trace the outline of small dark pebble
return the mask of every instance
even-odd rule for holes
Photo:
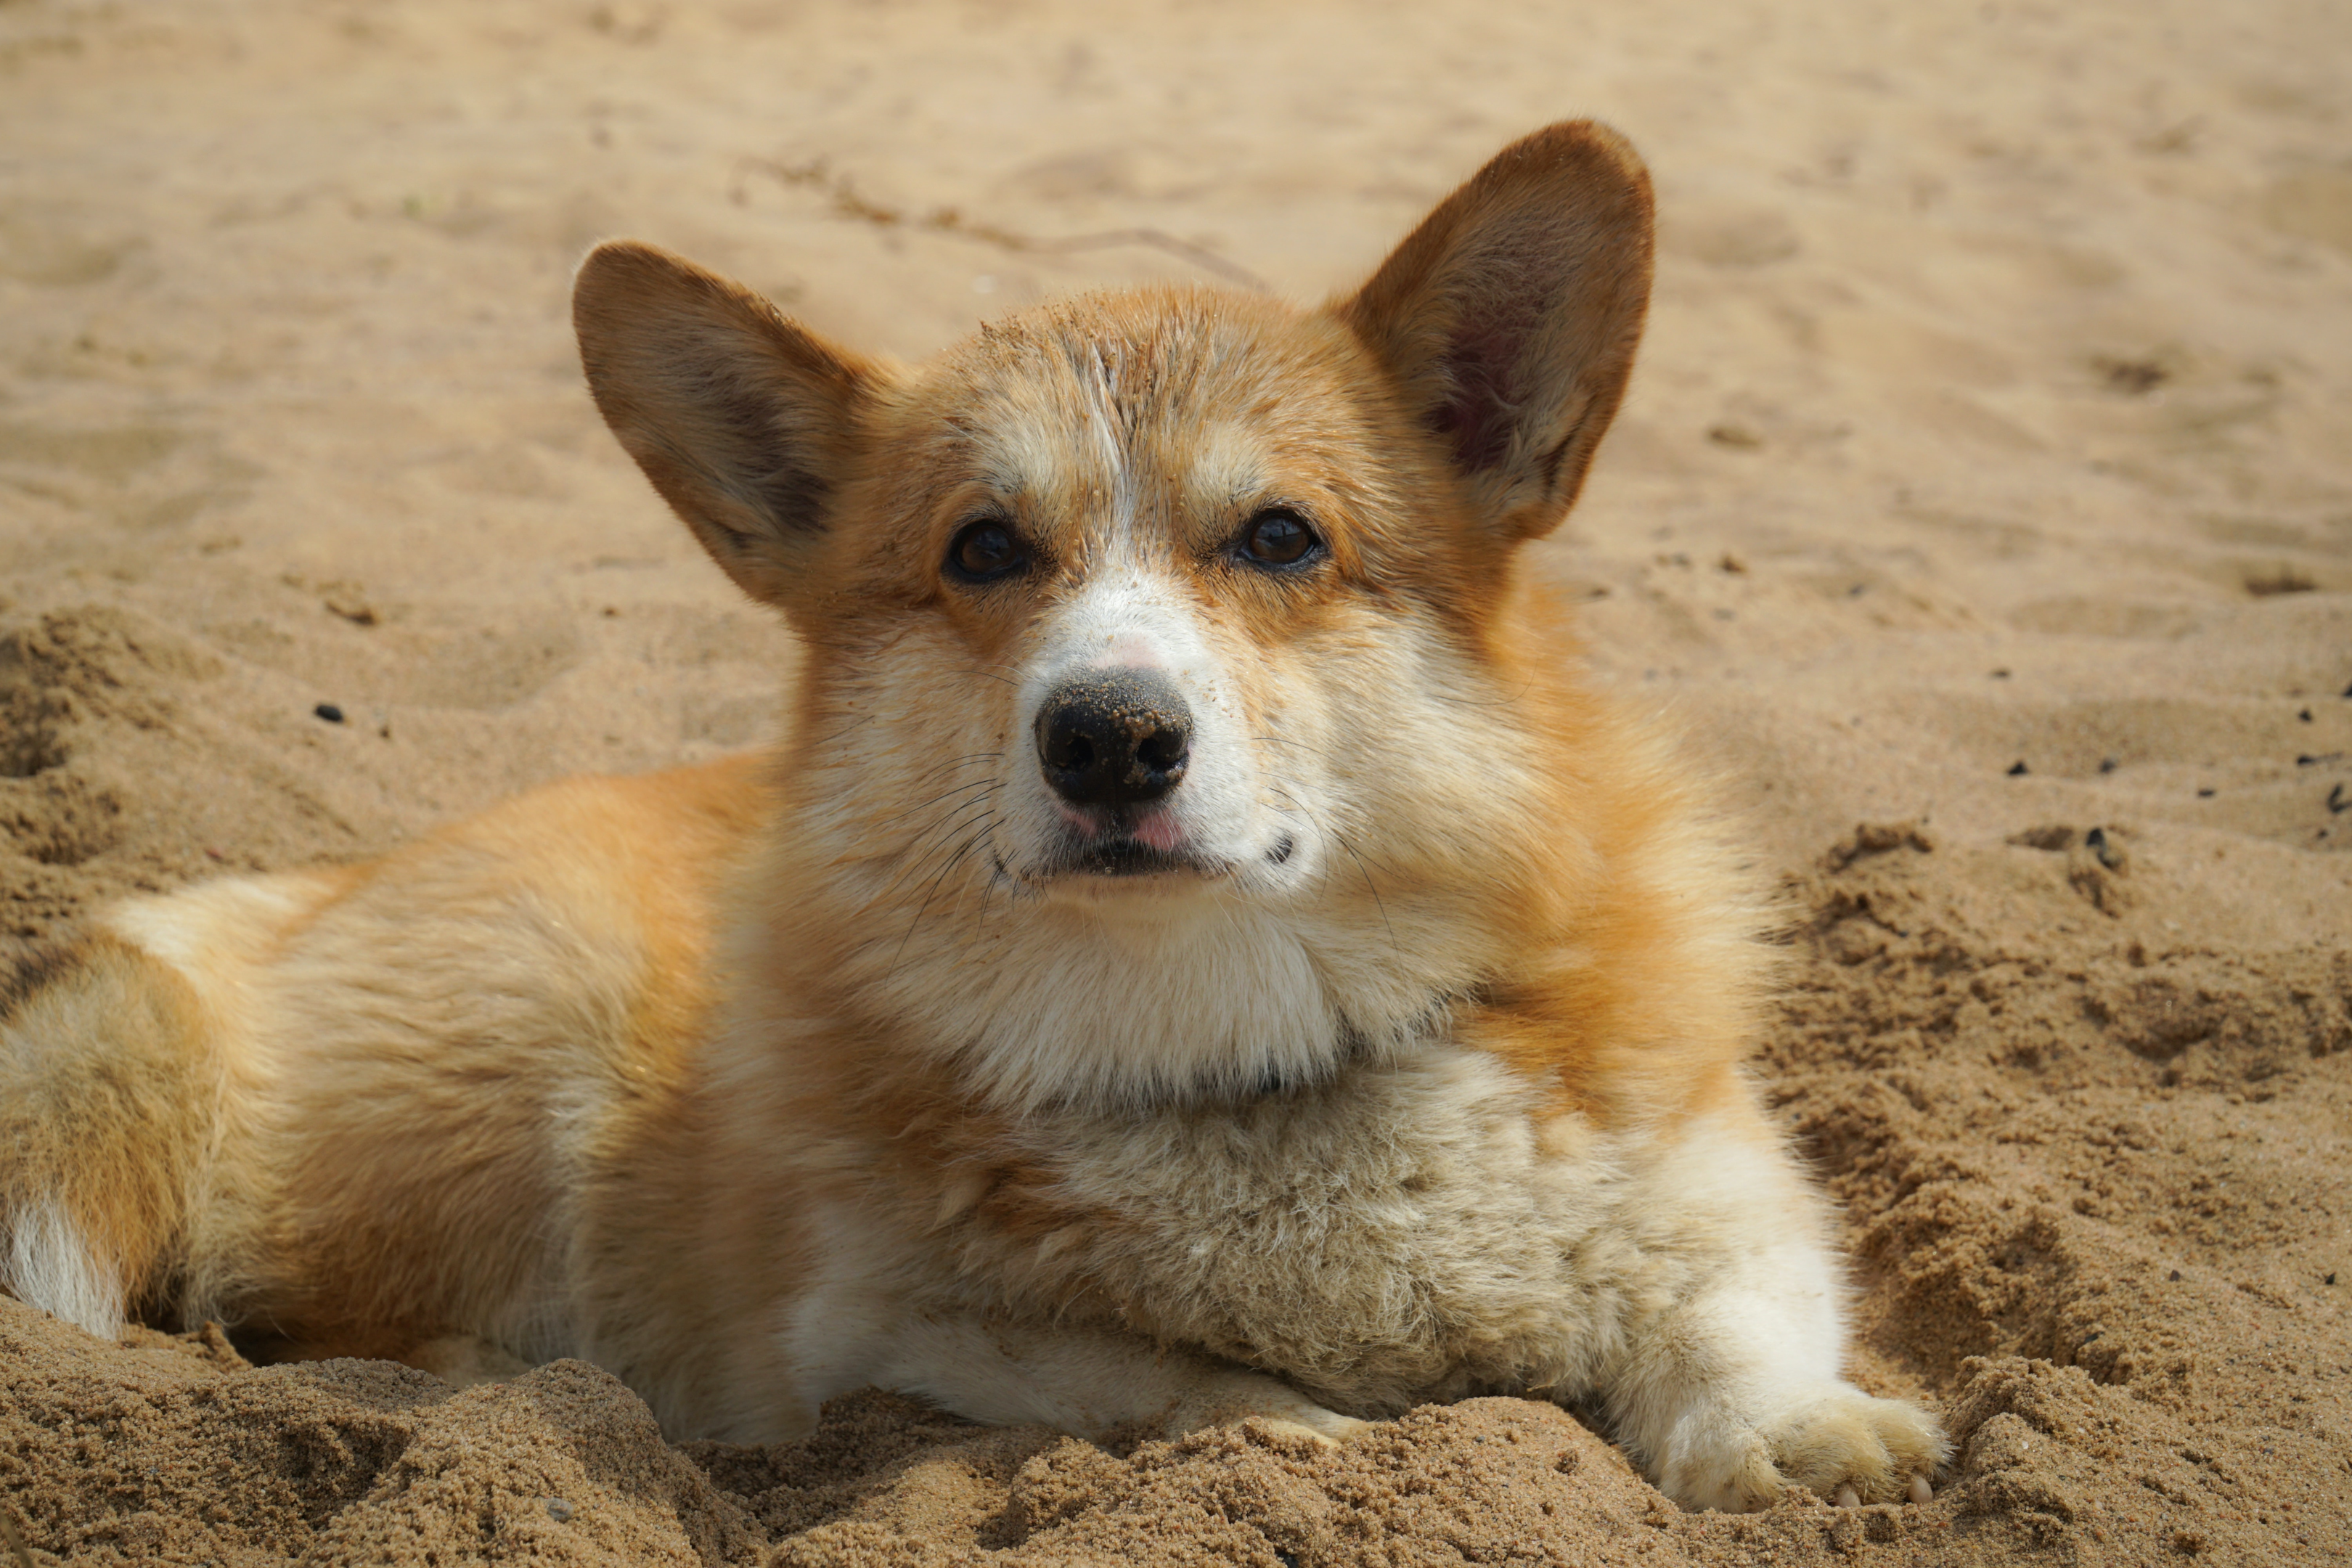
[[[1990,670],[1990,678],[1995,679],[2006,679],[2011,678],[2012,672],[2008,668],[2002,668]]]
[[[2111,844],[2103,827],[2094,826],[2085,836],[2084,844],[2102,866],[2111,870],[2119,868],[2123,860],[2122,853]]]
[[[2119,765],[2118,760],[2113,757],[2107,757],[2101,761],[2098,771],[2103,774],[2114,772]]]
[[[2007,771],[2007,776],[2014,777],[2026,775],[2029,772],[2028,764],[2021,760],[2013,763]]]
[[[2345,793],[2345,785],[2339,781],[2331,789],[2325,804],[2332,815],[2339,815],[2352,807],[2352,799],[2347,799]]]
[[[2345,698],[2348,699],[2352,699],[2352,684],[2347,684],[2347,686],[2340,695]]]
[[[2168,1282],[2179,1282],[2184,1279],[2180,1269],[2175,1268],[2168,1273]]]
[[[2209,798],[2213,796],[2217,792],[2211,787],[2202,787],[2196,792],[2199,798]]]
[[[2298,710],[2297,716],[2299,721],[2307,723],[2314,721],[2311,709],[2305,708]]]
[[[2324,754],[2298,754],[2295,759],[2296,766],[2311,766],[2332,763],[2341,760],[2344,754],[2340,752]]]
[[[316,706],[313,710],[316,717],[326,721],[339,724],[344,722],[344,713],[338,705],[331,703],[320,703]]]
[[[2337,1283],[2337,1273],[2331,1271],[2325,1276],[2324,1284],[2332,1287]]]

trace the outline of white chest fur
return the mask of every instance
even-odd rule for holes
[[[1575,1119],[1537,1120],[1537,1096],[1486,1056],[1431,1046],[1388,1063],[1353,1068],[1320,1087],[1130,1117],[1040,1118],[1029,1124],[1026,1155],[1053,1174],[1050,1201],[1073,1217],[1040,1239],[992,1228],[984,1206],[954,1228],[964,1264],[1051,1299],[1091,1300],[1128,1327],[1275,1371],[1336,1407],[1368,1415],[1486,1389],[1532,1389],[1580,1381],[1616,1313],[1625,1270],[1604,1244],[1620,1183],[1610,1161]]]

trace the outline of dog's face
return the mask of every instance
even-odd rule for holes
[[[1323,941],[1296,972],[1329,993],[1331,973],[1382,961],[1346,951],[1350,931],[1430,955],[1469,951],[1449,886],[1491,899],[1494,861],[1517,837],[1558,830],[1512,690],[1526,683],[1497,626],[1516,547],[1563,516],[1621,395],[1646,299],[1650,239],[1647,184],[1622,142],[1593,127],[1566,126],[1518,143],[1436,210],[1359,294],[1319,312],[1205,290],[1164,289],[1085,299],[1013,317],[912,371],[887,373],[823,342],[735,287],[646,247],[605,246],[583,267],[577,312],[592,387],[617,435],[722,565],[752,594],[782,607],[809,643],[793,788],[827,860],[894,924],[963,931],[962,951],[1004,944],[1010,921],[1076,942],[1123,928],[1129,949]],[[1436,981],[1418,974],[1391,1002],[1319,997],[1323,1034],[1427,1008]]]
[[[1173,290],[1080,301],[1010,321],[908,379],[877,412],[887,468],[868,474],[853,503],[865,521],[820,558],[819,572],[842,586],[831,616],[808,617],[822,646],[862,650],[824,663],[825,712],[816,722],[856,759],[843,789],[866,792],[866,846],[887,860],[916,842],[964,861],[935,868],[948,895],[995,879],[1015,894],[1084,902],[1110,919],[1204,897],[1287,900],[1324,884],[1350,843],[1376,831],[1372,806],[1432,761],[1413,743],[1432,665],[1470,679],[1477,606],[1458,602],[1479,574],[1446,477],[1413,460],[1425,437],[1404,424],[1371,358],[1340,325],[1260,301]],[[887,817],[938,795],[938,807],[893,827]]]

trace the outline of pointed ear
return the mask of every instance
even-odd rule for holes
[[[574,283],[573,319],[590,391],[609,426],[658,491],[723,569],[751,596],[781,606],[793,595],[854,459],[862,414],[877,384],[874,368],[789,321],[752,291],[656,247],[628,240],[600,244],[583,262]]]
[[[1653,273],[1653,197],[1645,168],[1622,137],[1592,121],[1555,124],[1507,148],[1423,221],[1355,296],[1336,305],[1337,312],[1395,375],[1417,419],[1441,437],[1491,525],[1512,542],[1549,532],[1577,497],[1596,446],[1618,408],[1641,331]]]

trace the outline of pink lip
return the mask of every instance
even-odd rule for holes
[[[1173,852],[1182,845],[1184,838],[1182,828],[1171,813],[1163,809],[1153,811],[1137,822],[1130,833],[1134,840],[1150,848],[1163,852]]]
[[[1150,811],[1132,824],[1125,836],[1139,845],[1162,853],[1173,853],[1184,846],[1185,833],[1173,814],[1163,807]],[[1100,820],[1093,815],[1076,810],[1056,800],[1051,804],[1064,825],[1089,842],[1117,837],[1116,832],[1106,833]]]

